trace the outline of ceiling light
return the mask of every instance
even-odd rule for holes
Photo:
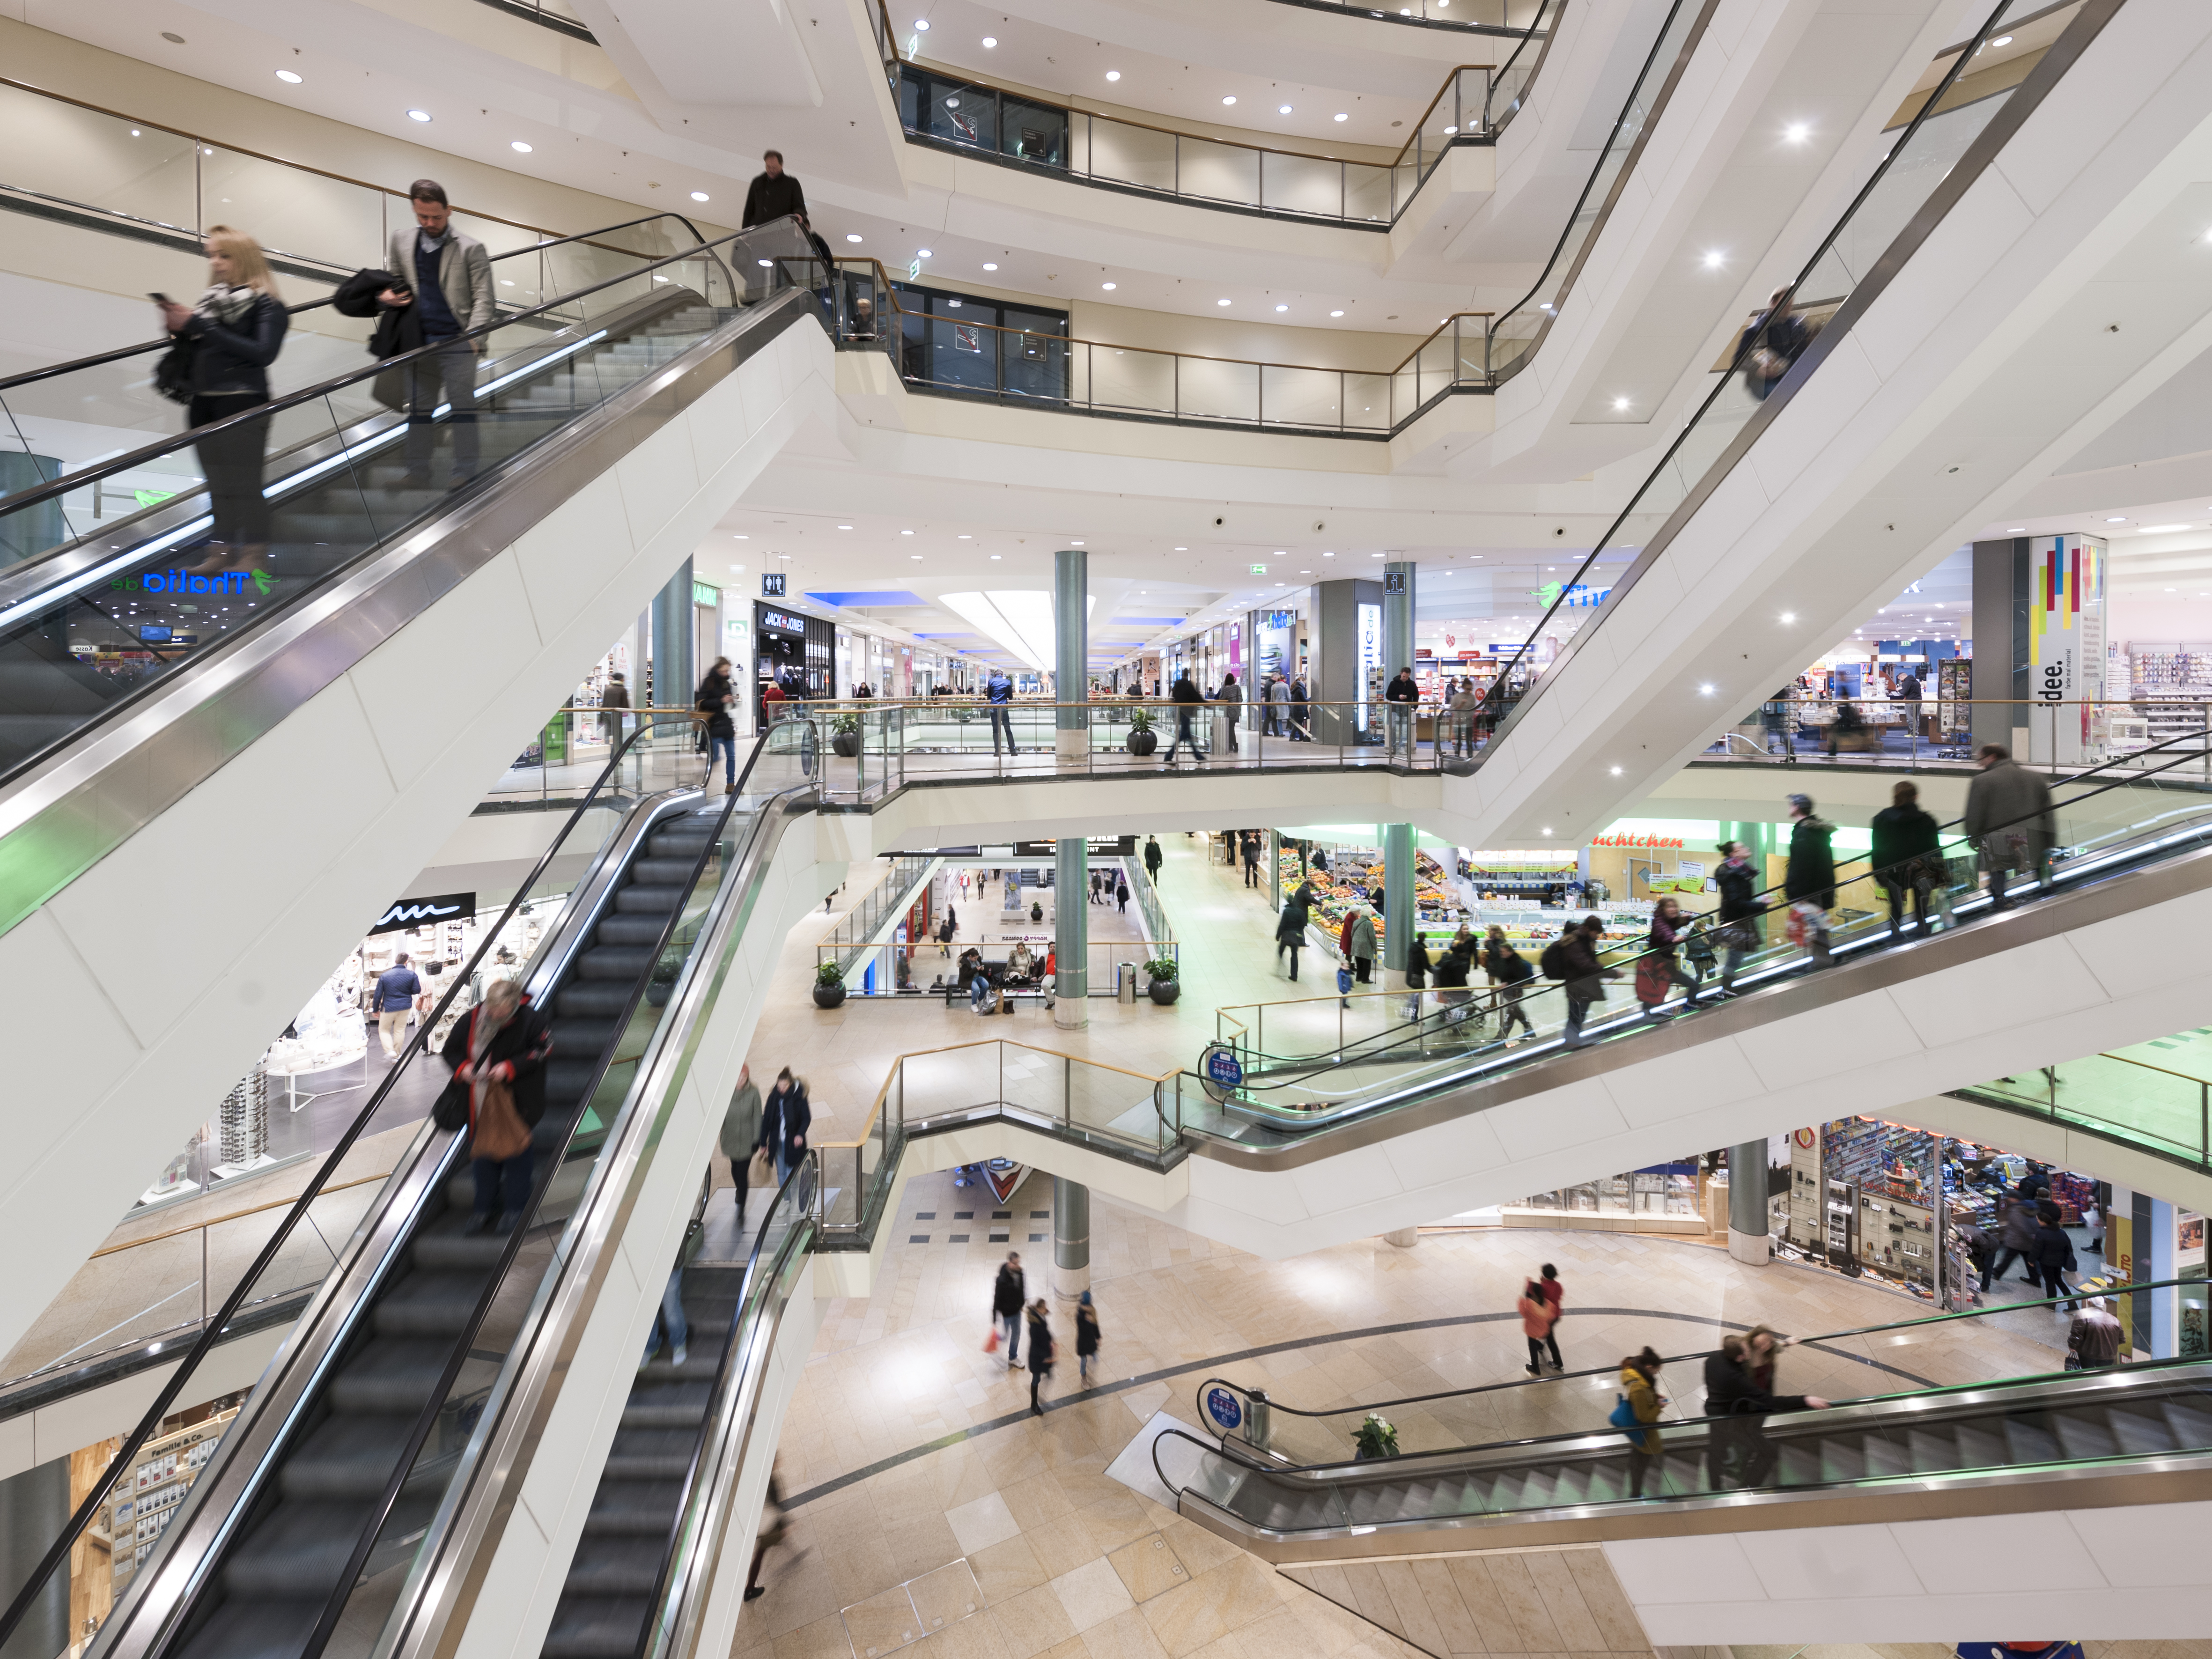
[[[918,555],[909,556],[913,560],[921,561],[925,556]]]
[[[995,271],[999,268],[996,263],[986,262],[981,268],[986,271]]]
[[[840,524],[836,527],[842,531],[848,531],[852,529],[853,526],[847,524]]]
[[[1289,308],[1287,305],[1279,303],[1274,308],[1277,313],[1286,313]]]
[[[1287,104],[1279,106],[1279,114],[1287,115],[1292,112],[1292,106]]]
[[[2010,534],[2026,534],[2026,527],[2016,526],[2009,528],[2006,533]]]
[[[1180,552],[1189,550],[1187,547],[1182,546],[1178,546],[1172,550]]]
[[[301,84],[303,78],[298,74],[289,70],[280,70],[276,71],[276,78],[289,84]]]
[[[929,21],[927,18],[916,20],[914,25],[915,29],[918,32],[927,32],[931,26]]]
[[[525,154],[532,153],[533,147],[524,140],[511,141],[510,147],[514,152]]]
[[[1220,307],[1227,307],[1232,303],[1229,298],[1221,298],[1217,301],[1217,305]]]
[[[1779,620],[1785,624],[1794,623],[1796,620],[1796,616],[1794,612],[1785,612],[1781,614]]]
[[[764,258],[758,259],[757,264],[763,268],[772,267],[774,262],[769,258]]]
[[[956,539],[972,539],[972,536],[963,533],[957,536]]]
[[[1613,407],[1616,412],[1626,412],[1630,407],[1630,400],[1626,398],[1616,398],[1613,401]]]
[[[1804,123],[1796,123],[1785,129],[1784,137],[1786,142],[1794,144],[1801,144],[1806,142],[1809,137],[1809,127]]]
[[[1721,252],[1716,250],[1706,252],[1703,261],[1705,267],[1709,270],[1718,270],[1723,265],[1725,255]]]
[[[406,112],[409,118],[420,123],[429,123],[433,118],[428,112],[417,109],[410,109]]]
[[[910,529],[902,529],[900,533],[903,536],[913,536],[915,532]]]
[[[708,192],[698,191],[690,191],[690,198],[696,202],[705,203],[710,199]]]
[[[1085,540],[1080,539],[1071,539],[1070,545],[1073,547],[1082,547],[1085,545]]]
[[[860,233],[846,233],[846,240],[850,244],[859,244],[864,240]]]
[[[1333,551],[1324,551],[1322,556],[1328,558],[1335,556]]]
[[[1102,283],[1102,289],[1105,291],[1114,291],[1117,286],[1115,283],[1109,281]]]
[[[2142,527],[2139,533],[2149,534],[2178,532],[2188,530],[2191,526],[2185,524],[2170,524],[2146,526]]]
[[[926,247],[916,250],[916,258],[927,258],[933,256],[931,249]]]
[[[1224,96],[1221,100],[1224,106],[1236,105],[1237,100],[1234,94]]]
[[[992,555],[988,556],[993,560],[1000,560],[1003,556],[996,555]]]
[[[1117,70],[1109,70],[1106,72],[1105,77],[1109,82],[1117,82],[1121,77],[1121,72]]]
[[[1698,690],[1701,695],[1711,696],[1714,694],[1715,689],[1712,684],[1700,684]]]
[[[1621,775],[1623,769],[1616,765],[1610,768],[1610,775],[1617,776]]]
[[[1340,318],[1344,313],[1343,310],[1339,309],[1331,311],[1329,314],[1332,318]]]
[[[1452,136],[1457,134],[1458,129],[1456,125],[1448,125],[1443,131],[1446,136]]]
[[[1341,123],[1348,120],[1348,112],[1339,112],[1334,115],[1333,119],[1336,122]]]
[[[749,539],[749,536],[741,533],[733,535],[733,538],[741,540]]]
[[[1995,38],[1988,43],[1990,46],[2002,47],[2011,44],[2014,37],[2008,34]]]
[[[2111,524],[2124,523],[2126,520],[2124,515],[2106,517],[2105,522]]]
[[[985,36],[982,40],[981,45],[987,49],[995,48],[998,42],[995,37]]]

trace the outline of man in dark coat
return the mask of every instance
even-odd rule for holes
[[[1786,798],[1793,823],[1784,880],[1784,895],[1794,907],[1802,907],[1809,967],[1824,967],[1831,963],[1826,914],[1835,905],[1835,869],[1832,845],[1834,826],[1815,816],[1812,799],[1800,793]]]
[[[744,208],[741,228],[748,228],[788,216],[797,216],[803,229],[808,228],[807,208],[799,180],[785,172],[783,157],[780,150],[769,149],[763,154],[763,171],[750,183]]]
[[[2006,896],[2008,877],[2014,871],[2039,878],[2056,839],[2051,790],[2043,779],[2017,765],[2002,745],[1987,744],[1978,750],[1979,772],[1969,785],[1961,828],[1978,844],[1984,866],[1988,872],[1993,910],[2012,908]]]
[[[1018,1349],[1025,1291],[1025,1276],[1018,1254],[1011,1253],[998,1271],[994,1286],[993,1310],[994,1319],[1004,1328],[1009,1369],[1019,1369]]]
[[[781,1069],[761,1109],[759,1148],[766,1148],[773,1159],[780,1188],[806,1152],[806,1132],[811,1125],[811,1107],[805,1089],[794,1078],[788,1066]]]

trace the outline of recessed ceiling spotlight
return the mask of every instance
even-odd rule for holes
[[[1286,313],[1289,308],[1287,304],[1279,303],[1274,308],[1277,313]]]
[[[1340,309],[1331,311],[1329,314],[1333,318],[1340,318],[1345,313]]]
[[[1796,616],[1794,612],[1785,612],[1781,614],[1779,620],[1785,624],[1792,624],[1796,620]]]
[[[510,147],[514,152],[525,154],[532,153],[533,147],[524,140],[511,141]]]
[[[918,32],[927,32],[931,26],[929,21],[925,18],[916,20],[914,25],[915,29]]]
[[[854,526],[849,524],[840,524],[836,527],[842,531],[850,531]]]
[[[1803,123],[1795,123],[1786,128],[1784,135],[1786,141],[1792,144],[1802,144],[1809,138],[1809,126]]]
[[[276,78],[289,84],[301,84],[302,77],[297,73],[289,70],[280,70],[276,72]]]
[[[1230,298],[1221,298],[1217,301],[1218,307],[1228,307],[1232,303]]]
[[[1617,776],[1622,775],[1622,768],[1616,765],[1610,768],[1610,775]]]
[[[763,268],[772,267],[774,262],[769,258],[764,258],[758,259],[757,264]]]
[[[902,529],[900,533],[903,536],[913,536],[915,532],[910,529]]]
[[[916,258],[927,258],[933,256],[931,249],[925,247],[916,250]]]
[[[1101,284],[1102,289],[1107,291],[1114,291],[1117,286],[1115,283],[1109,281]]]
[[[2010,534],[2026,534],[2026,527],[2022,526],[2010,527],[2006,533]]]
[[[1085,545],[1085,542],[1081,539],[1072,539],[1070,544],[1072,547],[1082,547]]]
[[[1705,696],[1711,696],[1714,694],[1715,689],[1713,685],[1709,684],[1699,685],[1698,690],[1700,694]]]
[[[1105,79],[1110,82],[1116,82],[1121,78],[1121,72],[1117,70],[1108,70],[1105,75]]]
[[[2108,516],[2104,522],[2110,524],[2116,524],[2124,523],[2127,521],[2124,515]]]
[[[992,560],[999,560],[1003,556],[999,555],[991,555],[988,556]]]
[[[696,202],[703,203],[708,202],[710,198],[708,192],[698,191],[692,191],[690,198]]]
[[[956,538],[964,540],[973,538],[971,535],[963,533],[957,536]]]
[[[2014,37],[2008,34],[1995,38],[1988,43],[1991,47],[2002,47],[2011,44]]]
[[[1279,114],[1287,115],[1292,112],[1293,107],[1286,103],[1279,106]]]
[[[993,49],[997,46],[998,42],[995,37],[987,36],[982,39],[982,46],[987,49]]]
[[[1631,406],[1630,400],[1623,396],[1613,400],[1613,407],[1616,412],[1626,412]]]
[[[1237,100],[1236,95],[1224,95],[1220,101],[1224,106],[1235,105]]]
[[[1723,265],[1725,256],[1720,250],[1711,250],[1705,254],[1703,261],[1705,267],[1709,270],[1718,270]]]
[[[419,109],[410,109],[406,112],[409,118],[420,123],[429,123],[433,118],[429,113]]]
[[[995,271],[1000,268],[995,262],[985,262],[981,268],[986,271]]]
[[[1180,552],[1189,550],[1184,546],[1178,546],[1172,550]]]
[[[1348,120],[1348,112],[1338,112],[1334,115],[1333,118],[1335,122],[1341,123]]]
[[[910,556],[910,558],[917,562],[922,560],[924,556],[918,554]]]

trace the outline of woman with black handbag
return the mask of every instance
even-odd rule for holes
[[[270,399],[267,370],[281,350],[289,321],[263,251],[252,236],[219,224],[204,239],[212,284],[191,307],[157,296],[164,324],[177,343],[157,371],[157,390],[187,406],[189,425],[195,429],[231,421]],[[213,574],[264,553],[270,537],[270,514],[263,491],[269,416],[233,422],[198,440],[196,447],[206,483],[211,524],[209,556],[191,572]]]
[[[454,1027],[441,1054],[454,1075],[433,1109],[434,1121],[440,1129],[470,1128],[475,1212],[464,1233],[512,1232],[521,1221],[532,1190],[534,1169],[532,1131],[545,1112],[544,1072],[552,1039],[550,1023],[511,979],[490,981],[480,1005]]]

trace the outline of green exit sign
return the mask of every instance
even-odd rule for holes
[[[1265,564],[1255,563],[1249,567],[1251,574],[1264,576],[1268,574],[1269,567]]]

